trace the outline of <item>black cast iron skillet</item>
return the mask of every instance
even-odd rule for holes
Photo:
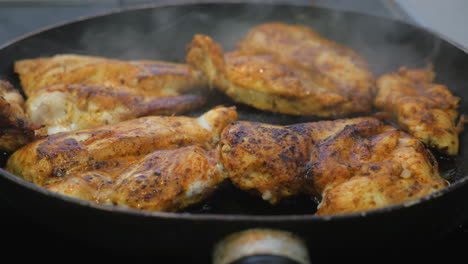
[[[316,202],[306,197],[289,199],[274,207],[248,194],[238,191],[228,185],[209,200],[179,213],[149,212],[101,205],[52,193],[0,170],[0,196],[29,217],[62,233],[98,246],[142,254],[167,255],[185,255],[209,257],[213,244],[230,233],[254,227],[265,227],[293,232],[304,239],[311,251],[321,248],[333,248],[354,245],[363,246],[411,243],[430,240],[444,235],[468,219],[468,200],[467,133],[461,133],[460,155],[452,158],[437,154],[443,175],[452,185],[425,198],[366,212],[332,216],[314,216]],[[401,66],[422,67],[431,62],[438,75],[436,81],[447,85],[454,94],[461,97],[460,113],[468,113],[468,90],[464,88],[468,82],[468,54],[458,45],[427,30],[396,21],[365,15],[306,6],[229,3],[217,4],[187,4],[155,6],[117,12],[72,22],[28,35],[0,48],[0,78],[7,79],[20,89],[17,76],[13,73],[13,64],[15,60],[66,53],[70,53],[127,59],[155,59],[173,61],[184,61],[186,47],[195,33],[209,34],[228,50],[252,27],[263,22],[277,21],[309,25],[326,37],[348,46],[364,56],[377,76],[385,72],[394,71]],[[311,121],[310,119],[265,113],[239,104],[240,119],[280,124],[288,124]],[[233,105],[233,101],[214,91],[207,94],[210,102],[206,107],[190,114],[195,116],[217,104]]]

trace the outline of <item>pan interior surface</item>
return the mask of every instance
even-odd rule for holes
[[[51,56],[63,53],[71,53],[123,59],[151,59],[184,62],[187,45],[195,34],[206,34],[222,44],[224,49],[228,51],[235,48],[234,44],[254,26],[266,22],[277,21],[286,23],[307,25],[315,29],[323,36],[349,47],[364,56],[376,76],[395,70],[401,66],[414,67],[422,67],[432,64],[437,75],[436,81],[447,85],[454,94],[463,98],[468,98],[468,90],[464,89],[468,79],[468,55],[447,41],[425,30],[396,21],[358,14],[311,7],[280,5],[248,4],[202,4],[198,5],[179,5],[137,9],[105,15],[70,23],[39,32],[23,38],[0,49],[0,77],[9,81],[16,87],[20,87],[18,78],[13,71],[13,63],[20,59]],[[258,215],[262,216],[295,215],[313,216],[319,202],[307,196],[296,197],[282,201],[279,205],[273,206],[254,196],[236,189],[228,183],[223,189],[204,202],[191,207],[182,212],[197,215]],[[460,133],[460,153],[455,157],[449,157],[436,153],[442,175],[452,184],[449,189],[466,182],[461,180],[468,174],[468,166],[465,162],[468,148],[467,132]],[[263,112],[244,105],[237,105],[240,120],[255,121],[283,125],[314,121],[319,119],[283,115]],[[231,100],[219,92],[211,91],[207,96],[209,103],[203,108],[188,114],[194,117],[217,105],[234,105]],[[468,113],[468,104],[462,98],[459,110],[461,114]],[[10,177],[7,173],[2,173],[4,177]],[[4,159],[8,158],[8,154],[3,154]]]

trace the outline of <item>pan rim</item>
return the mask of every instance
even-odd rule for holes
[[[282,221],[336,221],[374,216],[398,211],[404,208],[411,207],[432,201],[439,198],[468,184],[468,175],[465,175],[448,186],[426,196],[404,202],[365,211],[341,214],[325,215],[303,214],[273,215],[229,214],[165,212],[134,209],[118,206],[101,204],[68,196],[50,191],[30,182],[24,180],[19,177],[12,174],[0,167],[0,173],[1,177],[30,190],[52,198],[72,203],[77,205],[108,212],[137,216],[185,220],[212,221],[212,220],[221,221],[275,222]],[[389,20],[398,23],[404,24],[426,32],[433,36],[450,44],[464,53],[468,54],[468,48],[438,32],[420,25],[411,24],[401,20],[353,11],[348,11],[319,6],[312,3],[292,4],[285,1],[259,3],[238,0],[216,1],[171,1],[165,2],[144,4],[130,7],[116,8],[91,15],[78,17],[69,21],[55,23],[25,34],[6,42],[0,46],[0,51],[21,41],[44,32],[72,24],[93,19],[97,19],[122,13],[149,9],[164,8],[162,7],[217,5],[237,5],[241,4],[248,5],[293,6],[299,6],[361,16],[372,17],[383,20]]]

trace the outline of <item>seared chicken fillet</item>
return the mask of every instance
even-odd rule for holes
[[[117,87],[111,87],[95,86],[80,84],[59,84],[41,88],[34,91],[32,96],[26,101],[25,107],[27,115],[33,122],[45,125],[48,134],[50,135],[61,132],[66,132],[105,125],[140,117],[152,115],[170,115],[182,113],[198,107],[205,103],[205,99],[196,95],[187,94],[175,96],[166,96],[162,97],[149,92],[141,91],[123,86]]]
[[[104,171],[88,171],[68,176],[62,181],[44,186],[49,190],[78,198],[105,204],[110,204],[132,208],[155,211],[177,211],[190,205],[201,201],[211,194],[226,177],[218,163],[215,151],[208,151],[199,145],[194,145],[174,149],[154,151],[134,162],[115,177]]]
[[[313,143],[308,130],[300,125],[284,127],[254,122],[239,121],[228,125],[222,134],[220,144],[221,161],[232,183],[241,189],[258,194],[265,200],[275,204],[283,198],[295,195],[304,191],[306,166]]]
[[[440,176],[436,159],[432,155],[418,139],[392,127],[384,124],[374,119],[368,118],[370,120],[349,125],[339,132],[320,141],[313,147],[308,165],[307,180],[313,188],[313,194],[322,198],[316,214],[322,215],[358,212],[404,202],[425,196],[447,186],[447,182]]]
[[[97,57],[65,54],[52,57],[23,60],[15,62],[15,70],[19,75],[23,89],[28,98],[25,105],[25,110],[31,121],[46,125],[48,134],[88,128],[114,123],[134,118],[150,115],[170,115],[183,113],[203,105],[206,100],[201,96],[193,94],[181,94],[203,87],[204,83],[202,75],[187,65],[167,62],[143,60],[139,61],[127,61]]]
[[[237,121],[227,126],[221,135],[220,148],[222,162],[228,173],[230,180],[241,189],[259,193],[263,199],[275,204],[283,198],[312,190],[311,187],[306,187],[305,176],[312,149],[316,143],[339,132],[346,126],[368,120],[368,118],[357,118],[353,119],[344,119],[328,122],[318,122],[304,123],[286,126],[273,125],[255,122]]]
[[[161,160],[167,167],[169,160],[163,161],[169,155],[179,155],[190,160],[200,154],[200,159],[207,159],[199,162],[195,160],[188,162],[187,172],[196,170],[189,167],[203,164],[208,169],[206,163],[215,164],[210,160],[217,157],[207,153],[215,148],[222,130],[226,125],[237,119],[237,114],[234,108],[218,107],[197,118],[178,116],[167,117],[157,116],[143,117],[105,126],[95,128],[56,134],[44,139],[36,141],[16,151],[8,160],[6,170],[26,180],[42,186],[46,186],[54,184],[62,184],[64,180],[74,175],[78,177],[84,173],[90,173],[100,179],[105,178],[113,181],[112,191],[116,191],[117,178],[123,179],[122,173],[141,170],[151,170],[148,166],[160,169],[162,165],[152,164],[146,159],[146,155],[156,155],[154,162]],[[150,154],[156,151],[176,149],[196,145],[200,146],[206,152],[196,149],[187,149],[180,152],[162,152],[158,154]],[[165,171],[164,177],[169,177],[172,171]],[[212,170],[218,170],[210,168],[209,172],[202,170],[210,175]],[[99,189],[100,184],[96,184],[93,189]],[[176,171],[173,175],[179,175],[181,171]],[[158,177],[156,169],[153,176]],[[183,169],[174,165],[177,170]]]
[[[347,109],[352,113],[368,112],[372,109],[370,104],[375,92],[375,79],[369,68],[367,61],[359,54],[353,50],[323,37],[310,27],[302,25],[290,25],[282,23],[266,23],[255,27],[240,41],[237,44],[239,49],[245,51],[250,51],[261,54],[266,53],[277,54],[284,58],[288,58],[295,61],[310,72],[314,77],[321,80],[325,88],[335,92],[347,99],[347,105],[357,109]]]
[[[398,72],[385,74],[377,80],[378,91],[375,101],[375,106],[380,109],[389,114],[398,125],[403,129],[416,137],[428,145],[448,155],[457,155],[459,147],[459,140],[458,135],[460,130],[456,121],[458,114],[457,109],[460,98],[453,95],[445,85],[434,83],[435,73],[428,69],[409,69],[402,67]]]
[[[237,114],[234,108],[218,107],[197,118],[183,117],[145,117],[96,128],[57,134],[30,144],[15,152],[7,162],[7,170],[20,177],[56,192],[83,199],[104,203],[151,210],[177,210],[199,201],[211,193],[224,178],[221,168],[218,164],[215,148],[222,130],[227,124],[237,119]]]
[[[338,117],[361,113],[369,113],[372,109],[372,101],[375,91],[375,80],[365,60],[355,52],[345,47],[324,38],[308,27],[288,25],[279,23],[268,23],[255,27],[243,40],[238,43],[239,50],[224,54],[222,47],[207,36],[196,34],[188,49],[187,62],[195,68],[204,72],[211,86],[219,88],[236,101],[264,110],[288,114],[324,117]]]
[[[146,60],[138,60],[128,61],[91,56],[86,56],[71,54],[64,54],[50,57],[20,60],[15,63],[14,68],[15,72],[18,73],[24,92],[29,97],[35,91],[40,88],[57,84],[73,83],[109,87],[116,87],[123,86],[136,89],[141,91],[150,92],[154,95],[165,96],[172,96],[187,92],[196,88],[204,87],[205,83],[199,72],[184,64]]]
[[[8,82],[0,79],[0,151],[12,152],[25,145],[37,139],[42,137],[43,131],[41,130],[42,126],[38,124],[31,122],[24,112],[24,100],[21,94]]]
[[[252,122],[234,122],[223,131],[220,146],[221,160],[231,181],[241,189],[258,192],[264,200],[274,204],[285,197],[301,193],[308,193],[321,199],[317,214],[334,214],[361,211],[385,206],[421,197],[447,186],[446,181],[439,175],[437,162],[432,155],[419,140],[373,118],[359,118],[299,124],[284,127]]]

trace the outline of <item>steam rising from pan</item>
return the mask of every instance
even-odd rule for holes
[[[331,12],[324,9],[312,9],[288,5],[278,8],[273,5],[227,5],[216,10],[220,18],[215,24],[206,11],[210,9],[210,5],[193,7],[162,7],[155,9],[143,9],[106,16],[70,24],[43,34],[39,37],[26,40],[31,45],[22,45],[22,47],[31,47],[30,51],[22,52],[30,57],[49,56],[59,53],[73,53],[113,57],[125,59],[160,59],[180,62],[184,60],[186,47],[193,35],[198,33],[210,35],[227,50],[233,50],[237,41],[252,27],[263,22],[279,21],[296,24],[304,24],[310,26],[326,37],[348,46],[363,55],[369,62],[375,74],[380,74],[396,69],[401,65],[412,67],[426,66],[437,54],[440,41],[431,35],[399,23],[390,23],[386,20],[375,19],[371,17],[339,12]],[[379,34],[369,34],[369,32],[379,32]],[[44,51],[38,55],[38,50]]]

